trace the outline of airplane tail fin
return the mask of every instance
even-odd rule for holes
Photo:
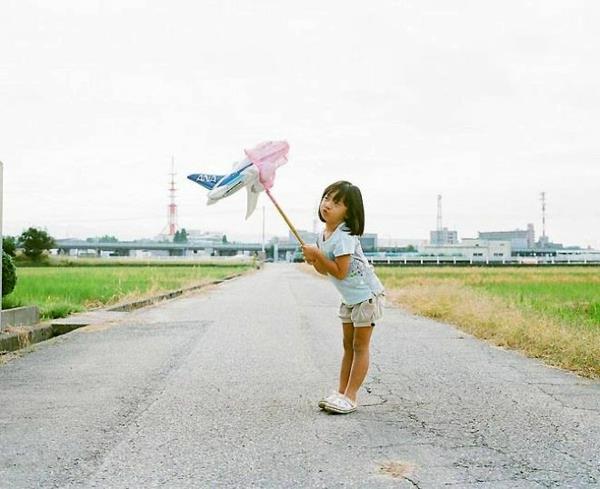
[[[250,185],[246,187],[247,191],[247,208],[246,219],[247,219],[251,216],[254,211],[256,207],[259,194],[259,192],[256,192],[251,189],[251,185]]]
[[[209,174],[199,173],[197,174],[192,174],[187,176],[188,179],[197,183],[207,189],[212,190],[218,181],[219,182],[225,175],[215,175]]]

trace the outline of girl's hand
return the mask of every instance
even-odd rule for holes
[[[319,250],[316,246],[310,245],[303,245],[302,247],[302,251],[304,256],[307,263],[312,264],[316,261],[319,251]]]

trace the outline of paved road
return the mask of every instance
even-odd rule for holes
[[[39,345],[33,351],[0,367],[0,484],[1,488],[294,487],[418,488],[582,488],[600,485],[600,385],[483,343],[447,325],[391,309],[374,334],[372,364],[360,410],[348,416],[324,414],[315,405],[320,396],[335,386],[341,346],[340,328],[336,318],[337,293],[327,281],[300,270],[298,266],[273,264],[261,271],[196,294],[126,315],[120,322],[88,327]]]

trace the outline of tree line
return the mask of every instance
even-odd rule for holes
[[[45,255],[45,253],[56,245],[54,238],[44,230],[31,227],[21,233],[19,237],[7,236],[3,237],[2,244],[2,296],[6,296],[13,291],[17,281],[16,269],[14,263],[16,256],[17,249],[21,250],[24,257],[28,260],[34,262],[40,262]]]

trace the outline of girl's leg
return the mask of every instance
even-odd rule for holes
[[[345,395],[353,401],[356,401],[357,393],[365,378],[369,367],[369,345],[373,327],[360,327],[354,328],[353,341],[353,360],[349,378],[346,386]]]
[[[343,356],[341,364],[339,384],[338,392],[344,393],[346,390],[352,366],[354,353],[353,347],[354,337],[354,327],[352,323],[343,323]]]

